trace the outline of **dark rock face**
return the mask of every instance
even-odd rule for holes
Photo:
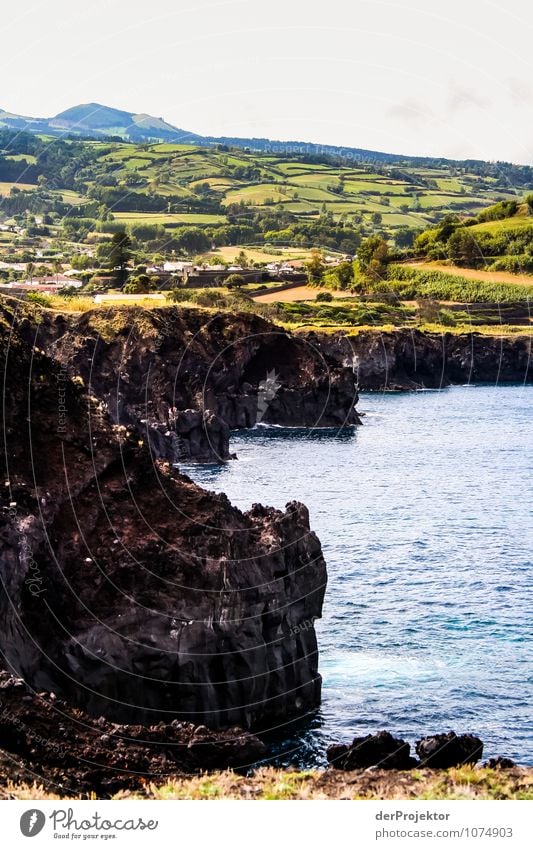
[[[226,422],[219,416],[209,410],[202,411],[196,410],[186,410],[177,412],[174,422],[174,431],[177,437],[177,443],[174,448],[174,455],[178,461],[203,463],[214,461],[223,462],[234,457],[229,452],[229,442],[230,430]]]
[[[111,795],[122,789],[140,786],[143,781],[163,781],[178,773],[251,766],[266,755],[266,747],[257,737],[236,727],[215,731],[187,722],[175,720],[151,725],[118,725],[102,717],[94,718],[49,694],[32,694],[22,681],[0,673],[0,748],[19,759],[19,779],[32,782],[38,779],[74,792],[96,792],[100,795]],[[8,765],[7,774],[13,774],[13,762]]]
[[[490,337],[475,332],[463,335],[449,333],[437,334],[423,333],[418,330],[401,329],[391,332],[362,332],[355,335],[328,335],[308,334],[307,338],[326,355],[340,364],[346,361],[348,353],[353,360],[360,391],[429,388],[438,388],[454,384],[477,383],[521,383],[533,380],[531,337]]]
[[[484,767],[492,769],[514,769],[517,765],[512,759],[502,756],[497,756],[487,760],[483,765]]]
[[[445,734],[438,734],[424,738],[416,743],[416,751],[421,761],[421,765],[434,768],[447,768],[469,763],[475,763],[481,759],[483,751],[483,742],[477,737],[470,734],[458,735],[452,731]]]
[[[388,731],[382,731],[377,734],[354,738],[350,746],[339,744],[330,746],[327,750],[327,760],[334,768],[346,770],[364,769],[375,766],[384,769],[399,769],[404,770],[412,768],[417,762],[410,755],[410,746],[408,742],[395,738]]]
[[[304,427],[340,427],[360,423],[355,408],[357,389],[351,362],[340,362],[302,336],[293,335],[252,314],[220,314],[212,316],[199,310],[170,308],[146,311],[136,308],[97,310],[75,317],[58,316],[54,322],[44,317],[35,342],[73,376],[81,376],[88,393],[102,400],[114,423],[140,426],[155,455],[173,460],[216,461],[229,459],[229,429],[253,427],[257,423]],[[29,322],[25,335],[34,342],[35,329]]]
[[[299,503],[288,504],[285,512],[256,505],[246,514],[233,507],[225,496],[206,492],[153,457],[134,427],[111,425],[106,408],[70,379],[66,370],[24,341],[38,332],[29,312],[21,320],[7,309],[0,310],[0,328],[6,409],[2,488],[0,579],[0,648],[10,669],[37,690],[52,691],[90,713],[121,721],[150,724],[178,719],[211,726],[266,727],[312,711],[320,702],[317,643],[312,621],[320,616],[326,580],[326,569],[318,539],[310,530],[307,509]],[[153,392],[153,406],[157,407],[160,396]]]

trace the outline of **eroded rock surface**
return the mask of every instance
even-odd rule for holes
[[[421,765],[433,768],[448,768],[476,762],[481,759],[483,752],[483,742],[476,736],[469,734],[457,735],[454,731],[426,737],[416,743],[416,751],[421,761]]]
[[[116,307],[109,310],[99,309],[76,316],[59,315],[53,321],[45,314],[38,329],[36,342],[73,377],[81,377],[88,393],[101,400],[115,423],[140,427],[156,456],[196,462],[228,460],[230,429],[252,427],[258,423],[300,427],[340,427],[360,423],[356,410],[357,386],[351,362],[339,362],[303,336],[294,335],[253,314],[210,314],[200,310],[174,307],[150,310]],[[30,342],[35,340],[35,328],[31,322],[20,328]]]
[[[29,344],[41,327],[32,323],[31,312],[19,307],[0,310],[3,394],[6,399],[2,480],[0,645],[10,669],[36,689],[54,692],[93,715],[104,715],[117,721],[152,723],[177,719],[218,727],[238,725],[247,728],[269,727],[314,709],[321,701],[315,628],[298,626],[320,617],[327,572],[318,540],[309,527],[307,508],[293,501],[284,512],[256,505],[246,514],[234,508],[223,494],[208,493],[152,455],[133,426],[111,424],[106,406],[69,377],[68,370]],[[159,395],[153,391],[153,406],[159,405]]]
[[[342,333],[328,335],[312,333],[306,334],[306,338],[332,360],[340,365],[352,358],[360,390],[407,390],[421,388],[434,388],[471,383],[522,383],[533,381],[532,336],[489,336],[474,332],[466,334],[444,333],[429,333],[403,328],[391,332],[363,331],[356,334]]]
[[[336,744],[329,746],[327,750],[327,758],[330,765],[338,769],[348,770],[363,769],[371,767],[377,767],[381,769],[410,769],[416,764],[416,760],[410,756],[410,744],[403,740],[396,738],[387,731],[382,731],[377,734],[354,738],[350,745]]]
[[[148,782],[162,783],[174,775],[199,771],[251,766],[266,756],[266,747],[257,737],[239,728],[232,728],[216,731],[187,722],[176,720],[149,725],[120,725],[102,717],[94,718],[58,699],[53,693],[33,694],[22,681],[0,673],[0,763],[3,773],[30,783],[44,781],[49,790],[65,792],[96,792],[100,795],[110,795],[124,788],[132,789]]]

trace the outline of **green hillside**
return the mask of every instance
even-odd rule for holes
[[[373,214],[381,215],[384,228],[411,227],[423,228],[447,212],[471,214],[499,199],[515,197],[516,190],[504,173],[498,181],[498,167],[485,164],[454,166],[445,163],[439,168],[421,168],[370,164],[351,165],[332,161],[323,162],[313,158],[281,157],[232,149],[196,147],[191,145],[56,141],[47,152],[43,137],[28,140],[3,132],[0,177],[7,182],[37,183],[40,175],[49,176],[49,161],[60,159],[69,167],[56,174],[57,188],[75,188],[83,194],[106,196],[106,189],[119,189],[111,205],[121,211],[141,211],[166,211],[169,198],[174,211],[186,211],[186,205],[221,212],[236,204],[244,204],[251,209],[277,206],[298,216],[315,215],[325,211],[337,218],[348,215],[362,215],[367,222]],[[103,126],[107,131],[129,119],[143,122],[149,118],[107,109]],[[82,126],[89,120],[91,104],[64,113],[56,119]],[[144,203],[136,197],[133,204],[127,195],[149,195],[152,203]],[[45,146],[37,161],[31,147]],[[10,178],[1,176],[8,169]]]
[[[474,217],[466,220],[450,217],[417,236],[414,246],[414,253],[425,256],[431,260],[444,260],[460,266],[488,271],[518,273],[533,273],[533,193],[523,200],[502,201],[481,211]]]
[[[0,224],[18,226],[16,238],[2,232],[0,242],[45,249],[54,241],[71,245],[70,253],[82,244],[96,244],[124,227],[152,252],[194,255],[227,245],[266,245],[274,251],[279,246],[326,249],[354,255],[363,239],[376,232],[402,249],[412,244],[416,234],[449,219],[481,221],[484,209],[498,202],[511,202],[533,186],[531,168],[480,162],[418,164],[410,158],[401,163],[350,161],[340,156],[274,155],[220,145],[212,147],[170,143],[138,144],[107,140],[55,139],[49,136],[0,129]],[[101,120],[106,131],[127,120],[153,121],[147,117],[107,109]],[[82,126],[93,120],[93,103],[64,112],[61,120]]]

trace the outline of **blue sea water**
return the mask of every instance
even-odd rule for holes
[[[463,387],[407,394],[363,394],[357,408],[365,414],[363,426],[342,435],[274,428],[235,433],[231,444],[239,459],[223,466],[186,468],[187,473],[206,488],[226,492],[233,503],[246,510],[254,501],[281,507],[294,498],[310,507],[311,525],[321,539],[329,576],[322,621],[317,622],[324,701],[318,715],[289,735],[280,731],[278,743],[286,759],[308,766],[323,763],[326,744],[386,728],[411,742],[426,734],[451,730],[476,733],[485,741],[485,756],[507,755],[526,765],[533,765],[533,525],[532,521],[533,387],[504,386],[496,387]]]

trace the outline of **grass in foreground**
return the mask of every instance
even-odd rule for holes
[[[118,799],[195,800],[226,799],[287,800],[337,799],[342,800],[374,799],[467,800],[533,800],[533,769],[518,768],[503,770],[465,766],[459,768],[444,770],[419,769],[407,772],[378,770],[347,772],[328,770],[321,772],[306,771],[302,772],[277,770],[272,768],[262,769],[252,776],[242,776],[230,771],[173,779],[162,785],[146,782],[142,790],[122,791],[112,798]],[[65,798],[35,785],[8,783],[0,785],[0,799],[36,800]]]

